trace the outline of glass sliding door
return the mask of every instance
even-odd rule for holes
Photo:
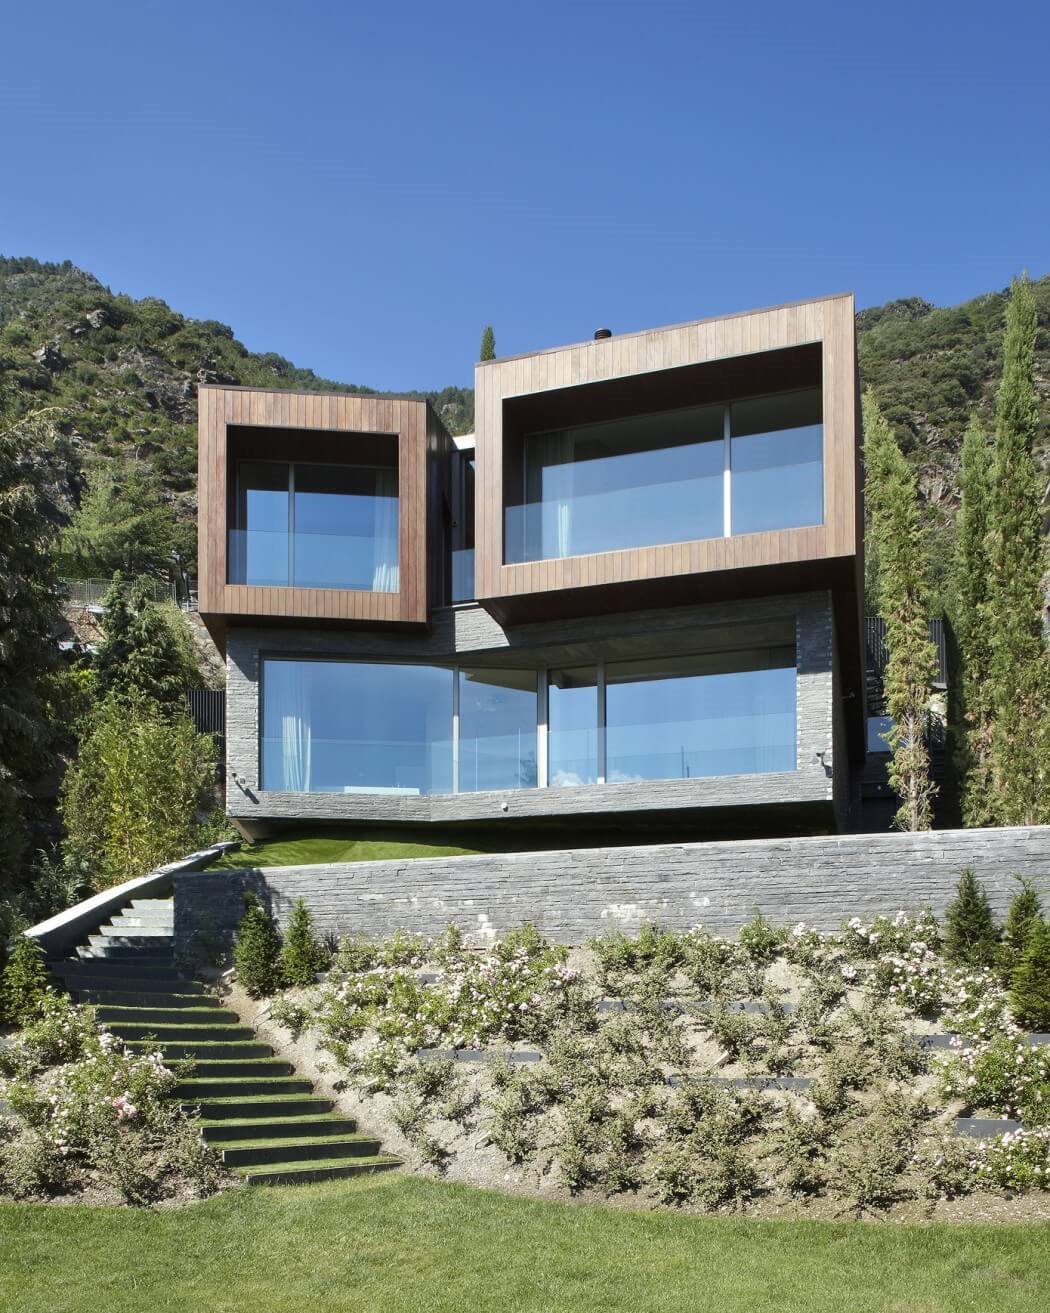
[[[411,796],[452,792],[453,671],[442,667],[351,662],[272,659],[262,663],[262,788],[294,792],[383,793]]]
[[[821,388],[815,388],[739,401],[731,406],[731,468],[732,476],[731,525],[733,535],[821,524],[823,520],[823,433]]]
[[[467,792],[535,787],[537,782],[537,675],[535,671],[485,669],[460,669],[459,677],[459,792]]]
[[[289,467],[285,462],[241,462],[238,468],[236,526],[230,533],[229,576],[231,582],[285,587],[290,581],[291,556],[289,530],[290,514]]]
[[[599,779],[598,721],[599,717],[597,668],[592,666],[565,670],[551,670],[548,677],[548,720],[549,782],[551,787],[572,787],[597,783]]]
[[[795,770],[796,671],[793,647],[608,664],[606,672],[606,723],[607,777],[611,783]]]

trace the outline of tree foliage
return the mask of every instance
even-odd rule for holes
[[[284,983],[288,986],[308,986],[314,983],[316,975],[327,967],[331,959],[331,953],[315,932],[311,915],[304,900],[300,898],[295,901],[283,941],[281,960]]]
[[[1026,947],[1013,973],[1011,984],[1011,1007],[1018,1024],[1033,1031],[1044,1032],[1050,1031],[1050,926],[1042,918],[1030,931]]]
[[[928,599],[924,574],[925,540],[915,478],[870,389],[864,396],[866,499],[870,522],[870,534],[879,563],[878,580],[879,611],[885,622],[889,657],[884,676],[886,710],[893,723],[886,737],[890,749],[889,782],[902,801],[894,822],[900,828],[912,831],[930,829],[935,788],[930,779],[928,736],[929,701],[936,670],[936,651],[929,637]]]
[[[71,578],[107,578],[118,570],[132,576],[147,575],[162,579],[171,573],[173,552],[193,555],[192,526],[179,522],[154,473],[139,460],[94,465],[78,508],[60,539],[60,567]]]
[[[118,571],[105,598],[102,624],[103,638],[96,655],[94,668],[98,696],[141,694],[163,706],[178,708],[183,707],[186,691],[200,683],[201,675],[190,636],[181,612],[172,603],[157,603],[151,596],[145,580],[139,580],[128,586]]]
[[[179,858],[201,842],[200,814],[207,808],[209,789],[214,776],[215,746],[211,736],[199,734],[186,714],[167,711],[139,693],[122,697],[112,694],[90,715],[75,764],[69,769],[63,787],[61,807],[67,831],[65,854],[70,867],[91,871],[94,888],[104,888],[144,874],[158,865]]]
[[[989,549],[991,570],[988,607],[991,645],[991,693],[994,722],[991,740],[991,782],[995,817],[1003,824],[1035,824],[1050,821],[1050,658],[1043,630],[1045,547],[1042,520],[1043,483],[1034,455],[1039,418],[1034,378],[1036,315],[1031,286],[1026,280],[1015,281],[1007,315],[1003,375],[997,401],[995,453],[990,511]]]
[[[245,896],[245,910],[238,929],[234,952],[234,962],[238,981],[252,998],[268,997],[283,986],[283,974],[281,964],[281,943],[272,919],[253,893],[247,892]]]
[[[19,880],[26,844],[25,790],[27,782],[47,764],[50,733],[48,700],[52,693],[51,673],[55,665],[54,638],[58,628],[59,606],[52,550],[54,533],[45,491],[47,473],[43,447],[52,440],[52,418],[43,412],[0,427],[0,886]]]
[[[34,1019],[41,999],[52,983],[47,969],[43,950],[35,940],[19,934],[0,977],[0,1024],[21,1026]]]
[[[991,966],[996,960],[999,937],[987,895],[972,869],[966,869],[961,874],[954,898],[945,911],[944,953],[948,960],[957,964],[975,967]]]
[[[1025,951],[1032,931],[1042,920],[1042,903],[1034,883],[1025,877],[1018,877],[1022,887],[1012,900],[1003,931],[1002,952],[1005,967],[1011,971]]]
[[[479,360],[483,362],[496,359],[494,328],[489,324],[483,331],[480,344]]]

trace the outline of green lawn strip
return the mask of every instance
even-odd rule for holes
[[[322,863],[339,863],[381,860],[396,860],[473,855],[477,849],[395,840],[360,839],[337,834],[319,834],[310,836],[269,840],[228,853],[213,863],[208,869],[244,869],[260,867],[307,865]]]
[[[324,1309],[328,1313],[463,1313],[584,1313],[685,1313],[710,1309],[727,1313],[1007,1313],[1042,1313],[1050,1272],[1050,1229],[1043,1226],[928,1225],[752,1221],[550,1204],[391,1174],[323,1184],[230,1192],[200,1205],[156,1211],[0,1205],[0,1306],[26,1313],[140,1313],[145,1307],[171,1313],[283,1313],[295,1309]]]
[[[403,1160],[389,1154],[333,1157],[325,1156],[321,1152],[316,1158],[248,1165],[228,1165],[227,1170],[236,1175],[266,1176],[271,1175],[282,1175],[293,1172],[329,1169],[333,1168],[363,1173],[380,1166],[399,1166]]]
[[[350,1144],[380,1144],[377,1137],[359,1133],[333,1135],[313,1135],[304,1137],[272,1138],[259,1137],[235,1141],[222,1141],[216,1144],[215,1148],[222,1151],[237,1149],[264,1149],[285,1148],[314,1145],[321,1149],[331,1145]]]

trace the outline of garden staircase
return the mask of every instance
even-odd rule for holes
[[[75,957],[52,964],[52,971],[75,1000],[95,1007],[97,1020],[135,1052],[160,1051],[169,1059],[191,1059],[193,1067],[174,1089],[179,1102],[200,1114],[204,1139],[219,1152],[226,1167],[252,1184],[276,1184],[332,1179],[398,1167],[399,1159],[382,1152],[378,1139],[358,1133],[355,1121],[334,1111],[332,1101],[316,1094],[311,1080],[297,1077],[292,1064],[277,1057],[234,1012],[221,1007],[219,1000],[177,969],[173,949],[173,904],[171,899],[136,899],[77,948]]]

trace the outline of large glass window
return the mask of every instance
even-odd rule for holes
[[[380,793],[415,795],[452,792],[453,671],[429,666],[276,659],[264,661],[262,681],[262,788],[295,792]]]
[[[795,731],[796,677],[793,648],[780,648],[609,664],[606,673],[606,777],[610,782],[684,778],[795,770],[796,761]]]
[[[733,535],[819,524],[823,522],[823,435],[821,390],[816,388],[734,402],[731,408],[731,464],[732,498],[731,523]]]
[[[536,734],[537,722],[537,675],[535,671],[460,669],[459,674],[459,792],[535,787],[537,780]]]
[[[821,388],[814,387],[722,404],[687,408],[527,435],[523,438],[523,499],[505,510],[505,559],[507,563],[557,558],[823,523],[823,436]]]
[[[247,461],[238,464],[235,527],[230,531],[229,573],[231,582],[260,585],[335,588],[396,593],[399,585],[398,529],[398,476],[396,467]]]
[[[717,536],[722,532],[724,407],[708,405],[527,436],[524,453],[525,504],[508,509],[506,528],[508,562],[580,555],[617,549]]]
[[[598,674],[595,666],[563,670],[551,671],[548,680],[548,720],[549,782],[552,787],[571,787],[597,783],[599,778],[598,711]]]

